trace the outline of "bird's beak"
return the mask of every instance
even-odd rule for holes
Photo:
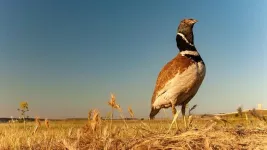
[[[194,24],[198,22],[199,21],[194,19],[192,20],[193,24]]]

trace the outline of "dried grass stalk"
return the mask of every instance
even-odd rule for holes
[[[48,130],[49,126],[50,128],[49,121],[46,117],[45,121],[45,125]]]
[[[111,92],[111,97],[109,101],[108,102],[109,105],[114,108],[116,105],[116,98],[114,94],[112,93]]]
[[[101,120],[100,116],[99,111],[95,109],[94,111],[93,109],[93,117],[91,123],[91,127],[94,132],[97,130],[98,126],[100,126]]]
[[[193,116],[191,114],[188,119],[188,126],[190,127],[192,124],[193,120]]]
[[[38,129],[41,125],[41,123],[38,116],[36,117],[35,118],[35,127],[33,133],[34,135],[36,133]]]
[[[195,104],[194,106],[189,109],[189,117],[191,114],[191,110],[192,112],[195,108],[196,110],[197,105]]]
[[[39,126],[36,125],[32,134],[35,134],[37,131],[39,127]]]
[[[119,112],[123,112],[122,111],[119,104],[116,103],[116,98],[114,94],[112,93],[111,92],[111,97],[109,101],[108,102],[108,103],[111,107],[111,119],[110,128],[112,128],[113,116],[113,109],[117,109]]]
[[[248,125],[249,123],[249,121],[247,113],[245,113],[245,117],[247,122]]]
[[[92,110],[89,110],[88,115],[88,124],[90,122],[92,115]]]
[[[35,121],[36,125],[40,127],[41,125],[41,123],[39,117],[37,117],[39,116],[35,117]]]
[[[128,111],[131,117],[134,118],[134,113],[132,109],[130,108],[132,107],[128,107]]]
[[[210,140],[206,137],[204,141],[204,146],[206,150],[212,150],[211,146],[210,145]]]

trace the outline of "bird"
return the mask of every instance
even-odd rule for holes
[[[196,48],[194,44],[194,39],[193,28],[195,24],[198,20],[190,18],[186,18],[181,20],[177,30],[176,41],[177,47],[179,50],[178,54],[163,67],[159,73],[157,78],[155,87],[152,95],[151,102],[151,109],[149,119],[154,119],[154,118],[162,108],[172,108],[173,115],[175,115],[177,111],[175,107],[177,106],[181,106],[181,110],[184,121],[185,127],[187,127],[185,116],[185,109],[188,102],[195,96],[199,89],[205,77],[206,73],[206,67],[204,62]]]

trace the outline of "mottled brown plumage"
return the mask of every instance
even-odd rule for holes
[[[179,53],[179,54],[164,66],[160,72],[157,79],[153,95],[151,100],[151,104],[153,104],[156,98],[157,93],[164,87],[167,82],[171,79],[178,73],[180,74],[184,72],[194,61],[191,59],[187,57],[183,56]]]

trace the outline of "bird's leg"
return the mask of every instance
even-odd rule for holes
[[[174,104],[172,104],[172,111],[173,115],[175,115],[177,111]]]
[[[182,114],[184,122],[185,128],[187,128],[187,124],[185,115],[185,111],[186,105],[182,105],[182,111],[181,109],[182,113]]]
[[[174,117],[176,116],[174,115],[178,112],[177,111],[175,107],[175,104],[172,104],[172,112]],[[178,125],[176,119],[175,120],[176,129],[178,129]]]

